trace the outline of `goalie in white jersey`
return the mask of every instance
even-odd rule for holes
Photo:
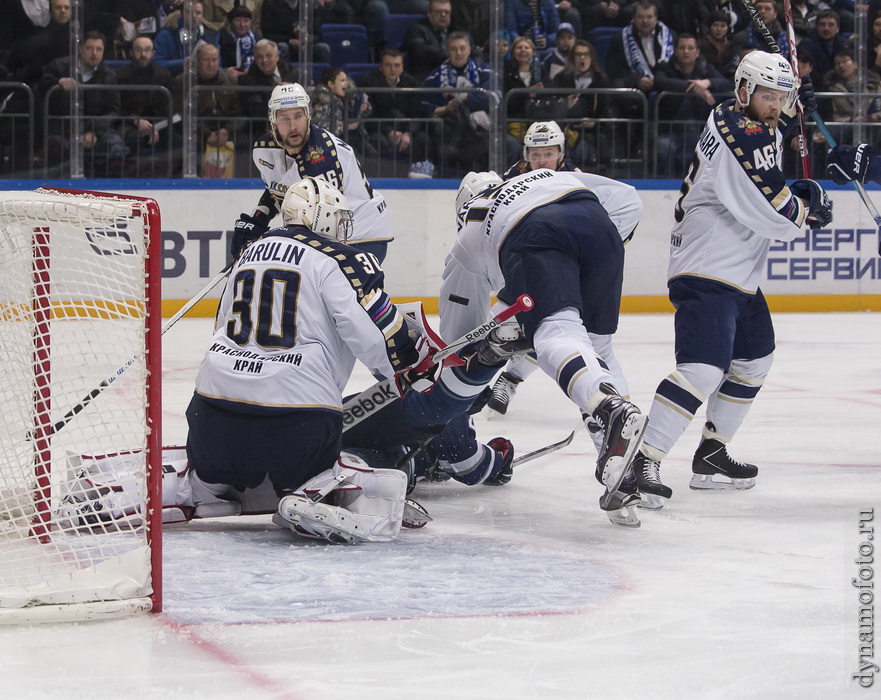
[[[644,442],[633,464],[640,492],[654,496],[652,506],[660,507],[673,491],[660,481],[659,465],[704,402],[708,400],[703,437],[692,461],[693,489],[751,488],[758,470],[754,465],[738,463],[729,456],[725,447],[743,421],[770,368],[774,349],[774,333],[768,306],[758,286],[772,240],[789,241],[802,234],[803,225],[818,228],[831,222],[831,207],[823,189],[813,180],[798,180],[788,187],[781,171],[782,146],[794,121],[797,84],[789,63],[780,56],[757,51],[745,55],[735,75],[736,99],[723,102],[712,111],[697,145],[691,168],[684,180],[675,213],[676,224],[672,230],[668,282],[670,300],[676,308],[675,323],[676,370],[658,385]]]
[[[307,177],[322,178],[342,192],[354,211],[354,223],[348,244],[375,255],[381,263],[384,259],[388,243],[392,240],[390,216],[383,195],[372,189],[352,148],[333,134],[311,123],[310,96],[300,84],[280,84],[274,88],[268,101],[270,133],[256,141],[253,151],[253,160],[266,187],[253,215],[242,214],[236,223],[231,248],[232,256],[236,257],[244,246],[264,233],[277,214],[287,188]]]
[[[642,213],[642,203],[633,187],[595,175],[538,169],[503,182],[495,173],[470,173],[462,182],[457,199],[459,233],[446,262],[440,296],[441,336],[453,338],[489,317],[489,295],[496,289],[500,301],[510,303],[524,293],[534,300],[534,308],[520,320],[527,338],[533,345],[540,368],[552,377],[583,413],[594,417],[604,428],[604,440],[597,463],[596,475],[607,488],[599,503],[614,523],[635,528],[640,523],[633,507],[638,499],[634,486],[629,493],[620,489],[629,475],[633,456],[641,440],[646,418],[634,405],[620,396],[611,372],[598,356],[593,339],[608,343],[617,328],[624,263],[623,239],[632,233]]]
[[[196,378],[194,395],[187,410],[189,430],[187,445],[195,509],[223,508],[231,490],[256,489],[267,476],[279,497],[297,491],[279,502],[279,513],[297,533],[332,538],[390,539],[399,529],[408,479],[398,470],[374,470],[352,457],[341,456],[342,395],[357,356],[374,374],[389,377],[420,360],[420,353],[400,313],[382,289],[383,273],[373,257],[343,244],[352,222],[352,212],[344,196],[322,179],[307,178],[289,188],[281,207],[285,226],[271,230],[241,252],[221,297],[214,335]],[[337,487],[348,492],[347,509],[321,502]],[[373,522],[352,514],[359,504],[368,506]]]

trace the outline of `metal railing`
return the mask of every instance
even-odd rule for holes
[[[34,172],[35,114],[35,98],[33,90],[25,83],[15,82],[0,82],[0,176],[7,176],[33,178]]]

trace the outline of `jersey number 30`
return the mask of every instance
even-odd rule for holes
[[[237,318],[227,323],[227,336],[241,347],[248,343],[254,330],[256,317],[256,343],[262,347],[274,349],[291,349],[296,342],[297,301],[301,278],[299,273],[293,270],[267,269],[260,276],[254,269],[241,269],[235,277],[235,295],[232,306],[232,312]]]

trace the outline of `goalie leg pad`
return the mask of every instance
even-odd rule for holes
[[[391,541],[399,534],[403,519],[407,486],[407,475],[398,469],[373,469],[355,455],[343,451],[334,467],[321,473],[299,488],[293,495],[282,498],[277,512],[296,534],[317,536],[332,542]]]

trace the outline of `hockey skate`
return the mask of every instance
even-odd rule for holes
[[[618,491],[624,479],[631,471],[631,463],[635,454],[641,445],[648,418],[633,404],[619,396],[611,386],[604,384],[600,388],[606,396],[593,412],[593,416],[604,428],[602,448],[599,453],[596,469],[596,476],[606,487],[607,491],[603,498],[609,499]],[[604,505],[601,501],[604,510],[608,510]]]
[[[600,506],[613,524],[629,528],[638,528],[641,524],[637,510],[641,500],[634,475],[630,473],[623,479],[618,490],[612,493],[607,490],[600,499]]]
[[[492,396],[487,403],[488,408],[502,415],[506,414],[509,404],[522,380],[506,372],[502,372],[492,388]]]
[[[725,443],[717,439],[705,437],[695,453],[692,464],[693,476],[689,485],[692,490],[746,490],[754,487],[758,469],[755,465],[737,462],[728,455]]]
[[[660,462],[649,457],[641,451],[633,458],[633,470],[642,499],[638,506],[645,509],[658,510],[664,506],[664,500],[672,497],[672,489],[662,483],[659,472]]]

